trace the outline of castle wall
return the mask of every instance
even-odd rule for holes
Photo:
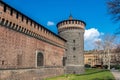
[[[11,68],[32,68],[36,67],[36,53],[37,55],[36,51],[38,51],[42,53],[43,53],[45,59],[44,60],[44,66],[62,66],[62,57],[64,53],[64,49],[60,48],[45,42],[31,37],[20,33],[9,29],[5,27],[1,26],[0,27],[0,68],[4,69]]]
[[[63,74],[64,70],[63,69],[63,63],[62,63],[64,52],[65,54],[65,43],[66,41],[52,32],[47,29],[43,26],[36,22],[31,19],[13,8],[6,4],[1,1],[0,2],[0,80],[12,79],[27,80],[34,80],[47,77],[52,76]]]
[[[37,23],[31,19],[19,12],[12,8],[6,4],[2,2],[0,2],[0,67],[1,69],[18,68],[33,68],[37,67],[37,55],[38,53],[42,53],[44,58],[43,66],[47,67],[62,66],[62,59],[64,52],[64,48],[65,40],[64,40],[50,31],[45,28],[41,25]]]

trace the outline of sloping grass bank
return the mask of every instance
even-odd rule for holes
[[[115,79],[110,71],[106,70],[98,69],[86,69],[85,73],[83,74],[78,75],[72,74],[67,74],[60,76],[55,77],[46,79],[44,80],[115,80]]]

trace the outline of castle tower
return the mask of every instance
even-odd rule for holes
[[[63,64],[65,67],[65,73],[70,74],[80,74],[84,72],[84,55],[83,57],[84,53],[83,55],[84,47],[84,29],[86,24],[84,24],[86,23],[80,20],[73,19],[72,15],[70,15],[68,20],[64,20],[62,21],[57,24],[59,35],[63,38],[67,40],[66,45],[66,51],[65,55],[63,59]]]

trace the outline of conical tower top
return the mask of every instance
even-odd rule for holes
[[[70,14],[69,19],[70,20],[72,20],[73,19],[72,14]]]

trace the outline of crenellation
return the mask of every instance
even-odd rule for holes
[[[28,18],[26,18],[26,23],[28,26]]]
[[[27,19],[27,26],[30,27],[31,25],[30,26],[30,21],[31,20]]]
[[[10,11],[11,11],[9,7],[6,7],[5,13],[9,15],[10,15]]]
[[[0,3],[0,9],[3,10],[3,8],[4,4]]]
[[[16,14],[18,13],[13,10],[13,15],[8,17],[10,18],[9,19],[15,23],[17,23]]]
[[[37,26],[35,25],[37,25],[34,21],[33,25],[34,23],[34,27],[37,31]]]
[[[21,23],[22,21],[22,14],[21,16],[18,12],[18,18],[17,18],[19,26],[20,25],[23,23]]]

